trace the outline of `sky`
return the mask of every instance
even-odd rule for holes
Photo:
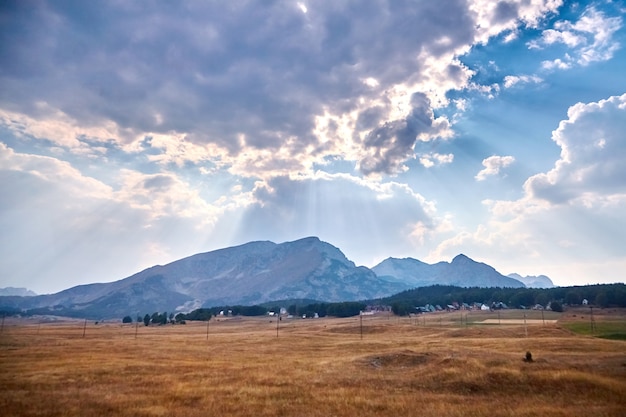
[[[165,264],[190,255],[264,239],[279,243],[314,235],[339,248],[355,264],[372,267],[388,257],[411,257],[429,263],[449,261],[460,252],[505,274],[547,275],[559,286],[625,282],[626,259],[626,3],[619,1],[509,0],[429,0],[123,1],[7,1],[0,5],[0,287],[25,287],[39,293],[53,293],[79,284],[116,281],[154,265]]]

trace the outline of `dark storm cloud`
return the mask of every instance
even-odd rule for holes
[[[303,147],[318,140],[312,133],[315,117],[327,109],[333,114],[355,110],[357,97],[378,98],[385,88],[418,78],[421,64],[417,59],[420,53],[438,54],[472,41],[473,23],[464,1],[451,0],[438,2],[382,1],[317,1],[307,4],[308,12],[304,13],[291,1],[245,2],[4,2],[1,12],[0,57],[0,107],[32,115],[41,110],[35,103],[44,102],[84,124],[96,124],[111,120],[119,125],[125,141],[135,140],[134,135],[149,132],[161,133],[175,131],[187,134],[187,139],[196,143],[216,143],[236,154],[242,146],[276,150],[286,137],[297,137]],[[378,131],[392,131],[404,145],[401,151],[391,153],[399,159],[406,153],[414,128],[411,115],[402,126],[381,120]],[[368,169],[385,170],[398,161],[379,161]],[[360,126],[374,127],[375,114],[371,113],[360,120]],[[375,88],[367,87],[361,80],[373,76],[380,84]],[[443,48],[437,41],[443,37],[448,39]]]
[[[390,122],[372,131],[364,142],[364,147],[376,149],[373,155],[361,161],[361,170],[365,173],[379,172],[392,173],[396,172],[401,164],[412,154],[416,140],[421,133],[426,133],[431,129],[433,122],[433,113],[428,99],[423,93],[414,93],[411,100],[412,110],[405,120]]]
[[[494,15],[495,21],[500,23],[508,21],[517,17],[518,13],[519,6],[514,3],[505,1],[501,1],[496,6]]]

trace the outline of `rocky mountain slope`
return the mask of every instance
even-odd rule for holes
[[[390,257],[371,269],[380,277],[388,280],[402,283],[412,288],[428,286],[437,284],[467,287],[506,287],[517,288],[526,286],[520,281],[500,274],[492,267],[486,264],[477,262],[461,254],[453,259],[451,263],[441,262],[434,264],[428,264],[412,258],[399,259]]]

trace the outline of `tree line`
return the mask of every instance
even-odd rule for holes
[[[222,315],[243,316],[262,316],[267,315],[271,312],[278,314],[281,312],[281,307],[277,305],[270,307],[258,305],[246,306],[240,305],[230,306],[226,305],[196,309],[188,313],[178,313],[175,317],[175,321],[194,320],[204,321],[209,320],[213,317]],[[330,316],[339,317],[347,317],[359,315],[360,311],[364,310],[367,304],[364,302],[338,302],[336,303],[313,303],[301,306],[294,304],[289,305],[286,309],[287,314],[294,316],[309,318]]]
[[[391,305],[395,314],[404,315],[414,311],[416,307],[428,304],[445,306],[455,302],[468,304],[479,303],[490,305],[494,303],[504,302],[509,308],[516,308],[531,307],[538,304],[545,308],[550,302],[553,306],[581,305],[585,299],[591,305],[604,308],[611,307],[626,307],[626,284],[620,283],[616,284],[603,284],[583,286],[559,287],[542,289],[538,288],[491,288],[473,287],[469,288],[439,285],[424,287],[404,291],[390,297],[380,299],[376,303]]]

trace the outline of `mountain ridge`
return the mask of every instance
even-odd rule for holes
[[[371,269],[380,277],[400,281],[417,287],[421,287],[439,284],[444,285],[453,285],[463,287],[511,287],[516,288],[526,286],[521,281],[503,275],[487,264],[475,261],[463,254],[459,254],[453,258],[450,263],[443,261],[433,264],[428,264],[410,257],[401,259],[389,257]]]
[[[290,242],[276,243],[269,241],[255,241],[236,246],[196,254],[162,265],[152,266],[123,279],[109,283],[95,283],[76,286],[53,294],[28,297],[0,297],[0,306],[44,313],[51,311],[64,315],[80,317],[113,317],[157,311],[189,311],[195,308],[223,305],[251,305],[283,299],[313,299],[325,302],[353,301],[382,298],[408,289],[436,284],[466,286],[496,286],[524,287],[522,282],[502,275],[489,265],[477,262],[462,254],[458,255],[449,262],[441,262],[431,265],[412,258],[389,258],[372,268],[357,265],[346,257],[340,249],[315,237],[308,237]]]

